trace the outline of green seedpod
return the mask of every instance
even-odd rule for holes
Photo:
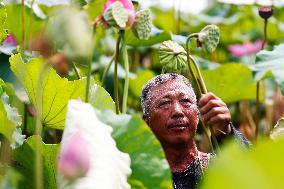
[[[182,70],[186,67],[187,61],[186,52],[184,48],[174,41],[168,40],[169,41],[164,41],[161,45],[159,50],[160,62],[162,64],[163,68],[164,71],[169,72],[181,73]]]
[[[120,28],[125,28],[128,20],[128,14],[124,7],[122,3],[118,1],[117,1],[114,3],[108,8],[103,16],[104,20],[108,23],[108,25]]]
[[[220,35],[220,31],[218,27],[215,25],[206,25],[208,26],[204,27],[198,35],[198,41],[205,50],[210,53],[214,51],[216,48],[219,42]]]
[[[148,9],[143,9],[145,10],[138,11],[136,14],[136,20],[134,24],[132,30],[133,28],[133,33],[140,39],[145,40],[149,39],[151,33],[152,25],[152,21],[150,15],[150,10]]]

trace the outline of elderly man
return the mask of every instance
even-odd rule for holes
[[[176,189],[187,189],[196,188],[198,181],[202,176],[204,171],[207,167],[210,159],[215,154],[198,152],[194,138],[197,129],[199,112],[195,93],[190,83],[183,75],[172,74],[161,74],[151,79],[143,88],[141,96],[141,102],[143,110],[143,118],[149,126],[160,142],[162,146],[171,169],[174,187]],[[200,112],[205,123],[211,125],[218,140],[220,141],[230,136],[234,136],[245,145],[248,146],[249,142],[232,126],[230,113],[225,103],[219,98],[212,93],[207,93],[201,97],[199,102],[200,108]]]

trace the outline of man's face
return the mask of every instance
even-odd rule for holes
[[[171,80],[159,85],[154,87],[151,91],[149,95],[149,115],[144,116],[145,120],[161,143],[164,144],[184,144],[190,141],[194,136],[197,128],[198,120],[198,109],[195,100],[195,96],[192,90],[182,81],[174,79],[176,80]]]

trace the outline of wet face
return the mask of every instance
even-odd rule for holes
[[[185,144],[193,139],[197,128],[198,120],[198,109],[195,100],[195,96],[192,89],[189,88],[183,81],[177,80],[172,80],[154,87],[149,94],[149,115],[146,115],[143,117],[163,146],[164,145],[169,144],[174,145],[181,144]]]

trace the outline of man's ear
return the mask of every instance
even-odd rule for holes
[[[147,124],[148,126],[149,124],[149,117],[147,115],[143,114],[143,119]]]

